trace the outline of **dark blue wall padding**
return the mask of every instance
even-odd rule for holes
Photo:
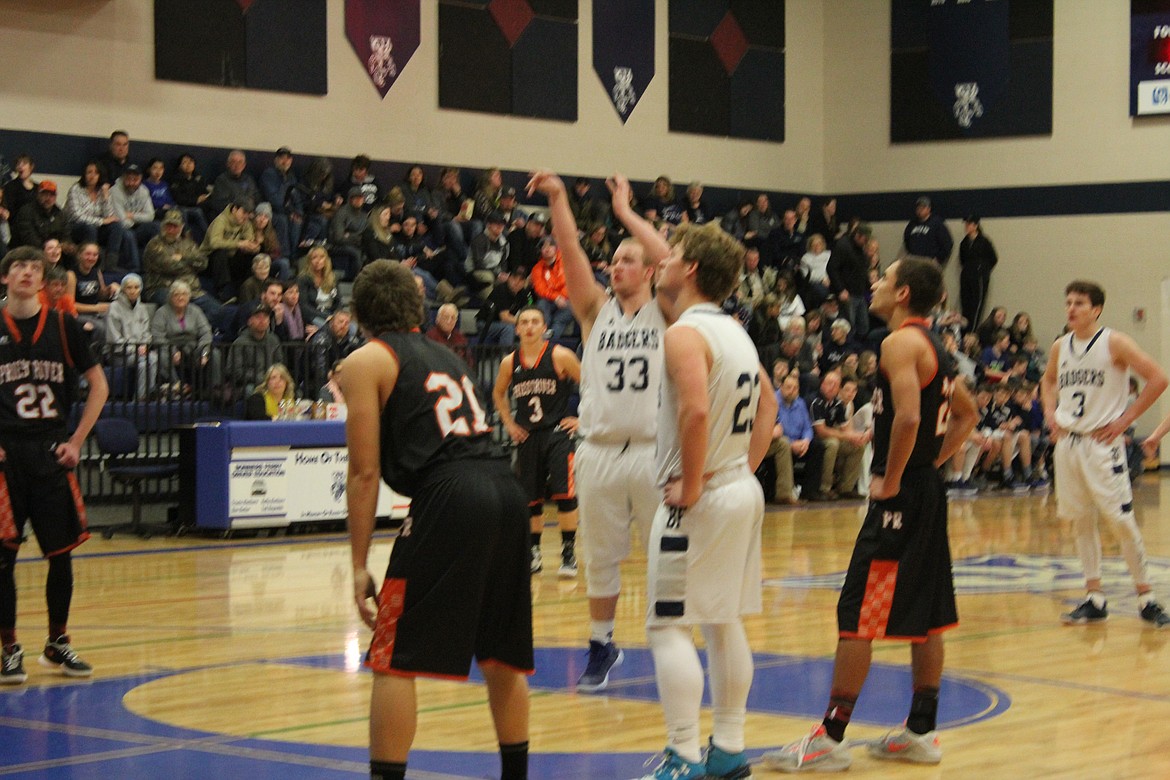
[[[439,7],[439,107],[443,108],[507,114],[512,106],[511,50],[503,34],[494,22],[486,8],[470,8],[443,2]]]
[[[548,119],[576,121],[578,114],[578,82],[577,73],[578,51],[577,24],[537,16],[531,22],[512,49],[512,114]]]
[[[728,77],[714,50],[707,41],[676,37],[672,37],[669,46],[669,127],[672,132],[678,132],[722,136],[730,136],[730,104],[731,94]]]
[[[736,137],[783,142],[785,123],[785,58],[782,51],[750,47],[730,81],[729,105],[730,109],[730,135]]]
[[[322,95],[328,92],[326,26],[326,0],[255,0],[245,15],[247,72],[247,84],[249,88]]]
[[[241,8],[235,0],[154,0],[155,39],[155,76],[159,79],[222,86],[246,86],[246,61],[245,24]]]

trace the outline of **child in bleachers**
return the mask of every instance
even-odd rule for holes
[[[241,284],[238,296],[238,303],[242,305],[259,299],[262,292],[270,276],[272,264],[271,258],[268,254],[260,253],[253,258],[252,265],[252,275]]]

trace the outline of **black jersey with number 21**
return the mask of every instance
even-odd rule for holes
[[[407,333],[389,332],[376,337],[397,357],[398,378],[381,416],[381,454],[383,479],[397,492],[410,498],[426,480],[428,468],[458,460],[495,457],[500,454],[490,435],[491,428],[486,422],[486,414],[466,363],[447,348],[416,332]]]

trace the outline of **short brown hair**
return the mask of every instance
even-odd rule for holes
[[[360,325],[372,336],[389,331],[405,332],[418,328],[423,320],[423,303],[411,271],[399,263],[386,260],[377,260],[363,268],[354,281],[352,296],[353,313]]]
[[[1097,283],[1086,280],[1074,280],[1066,286],[1065,291],[1066,296],[1073,293],[1083,294],[1089,298],[1091,306],[1096,307],[1103,307],[1105,300],[1105,292]]]
[[[718,222],[710,222],[700,226],[686,222],[676,229],[670,241],[671,246],[682,245],[682,259],[698,264],[696,283],[701,293],[712,302],[723,302],[736,287],[744,267],[745,250],[743,244],[722,230]]]
[[[0,261],[0,276],[8,274],[12,265],[17,262],[40,261],[43,270],[47,265],[47,260],[44,254],[41,250],[31,246],[23,246],[10,250]]]
[[[942,300],[944,290],[941,270],[936,262],[912,257],[905,257],[898,261],[894,280],[897,287],[905,286],[910,288],[909,309],[914,315],[925,316]]]

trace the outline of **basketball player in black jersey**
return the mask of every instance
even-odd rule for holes
[[[830,699],[825,718],[808,736],[764,756],[766,766],[783,771],[840,771],[848,768],[852,760],[843,734],[869,671],[873,639],[910,641],[914,692],[906,728],[889,734],[869,746],[874,757],[936,764],[942,759],[935,726],[944,655],[941,632],[957,624],[947,529],[947,500],[939,469],[959,448],[976,425],[977,409],[964,384],[955,381],[956,368],[926,319],[944,292],[941,271],[933,261],[906,258],[894,263],[874,285],[870,310],[888,323],[892,333],[882,341],[880,364],[873,401],[875,416],[869,509],[857,539],[838,605],[839,638]]]
[[[422,299],[408,268],[382,259],[363,268],[353,286],[353,314],[371,340],[345,359],[338,379],[347,404],[348,481],[347,498],[355,598],[361,619],[375,631],[365,664],[374,671],[370,724],[370,778],[403,780],[417,722],[415,677],[466,678],[473,658],[477,660],[486,683],[501,754],[503,780],[527,778],[528,696],[526,677],[533,669],[531,610],[526,533],[526,496],[491,437],[469,368],[460,358],[418,331],[423,319]],[[380,594],[367,570],[380,478],[411,500],[411,513],[394,545]]]
[[[41,551],[50,564],[45,588],[50,631],[39,664],[71,677],[90,677],[93,669],[73,652],[67,628],[73,585],[71,550],[88,539],[85,509],[73,470],[78,463],[81,447],[98,418],[109,393],[105,375],[89,347],[90,339],[74,318],[43,306],[37,296],[44,283],[46,259],[38,249],[23,247],[10,251],[0,262],[0,278],[8,289],[8,302],[0,322],[0,560],[0,642],[3,646],[0,683],[19,684],[26,681],[21,647],[16,641],[16,592],[14,568],[26,521],[30,520]],[[78,426],[69,436],[66,425],[81,375],[90,387]]]
[[[575,448],[572,436],[577,431],[578,418],[569,415],[570,382],[580,383],[580,363],[575,354],[563,346],[553,345],[543,337],[547,326],[542,310],[527,306],[517,314],[516,330],[520,343],[518,349],[502,359],[493,392],[493,400],[502,423],[517,447],[515,471],[528,494],[531,520],[530,531],[530,573],[535,574],[542,570],[540,538],[543,526],[543,507],[546,499],[557,502],[559,527],[562,537],[560,577],[573,578],[579,573],[575,551],[575,536],[578,524],[573,464]],[[514,415],[508,397],[510,392],[516,407]]]

